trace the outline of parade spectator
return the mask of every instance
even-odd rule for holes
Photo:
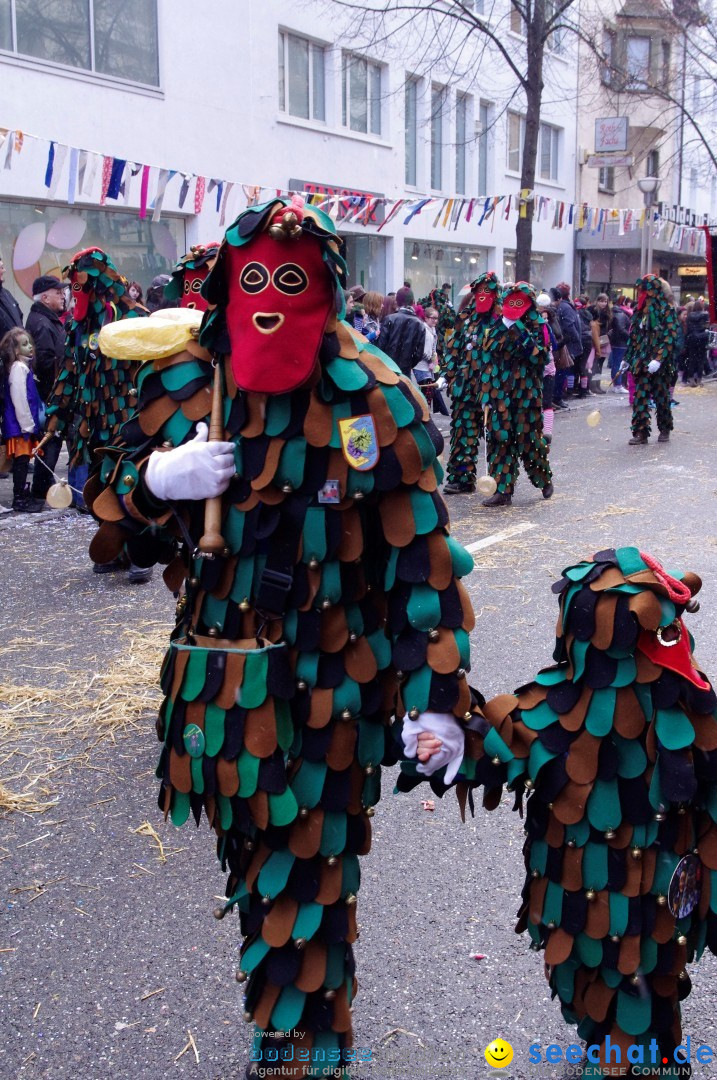
[[[384,302],[384,298],[382,294],[372,291],[364,293],[363,299],[364,315],[362,331],[361,331],[370,342],[375,342],[379,334],[381,314]]]
[[[396,312],[398,308],[396,301],[396,292],[390,292],[384,297],[379,318],[380,325],[386,317]]]
[[[175,302],[164,299],[164,289],[170,280],[170,275],[166,274],[158,274],[152,280],[151,285],[147,292],[146,307],[150,313],[164,308],[176,306]]]
[[[352,300],[351,312],[350,317],[347,313],[347,320],[358,332],[363,332],[363,327],[365,315],[364,303],[365,291],[362,285],[354,285],[347,291]]]
[[[555,288],[557,299],[556,309],[559,323],[565,345],[573,361],[573,377],[582,370],[579,360],[583,355],[583,347],[580,320],[574,305],[570,298],[570,284],[561,281]],[[567,376],[560,372],[556,381],[554,404],[558,409],[567,407],[563,400],[562,387]]]
[[[65,331],[60,317],[65,307],[65,297],[64,286],[61,280],[51,274],[35,278],[32,286],[33,304],[27,318],[26,328],[35,343],[35,364],[34,368],[41,400],[46,404],[63,360],[65,342]]]
[[[23,323],[21,310],[17,302],[4,286],[4,282],[6,271],[2,257],[0,257],[0,338],[15,327],[22,327]]]
[[[552,441],[554,414],[554,389],[557,370],[555,362],[555,354],[559,346],[555,333],[555,329],[558,325],[557,314],[552,306],[551,297],[546,293],[540,293],[536,300],[537,309],[544,317],[546,321],[545,329],[548,338],[549,354],[543,371],[543,437],[549,446]]]
[[[0,362],[2,366],[3,398],[3,419],[2,424],[7,460],[12,463],[13,489],[12,510],[28,514],[42,510],[42,503],[35,502],[27,490],[26,483],[31,456],[36,445],[41,428],[41,414],[42,406],[32,371],[34,344],[28,333],[21,327],[15,327],[5,334],[0,342]]]
[[[622,306],[617,303],[613,306],[612,318],[609,325],[608,334],[611,348],[610,361],[612,383],[616,392],[627,393],[627,388],[623,383],[624,372],[621,372],[621,366],[624,360],[629,337],[631,321],[629,316]]]
[[[601,378],[604,362],[610,355],[611,349],[608,332],[612,321],[612,308],[607,294],[600,293],[590,310],[593,317],[592,329],[593,355],[593,361],[590,373],[590,393],[601,395],[605,393],[601,385]]]
[[[414,367],[420,360],[424,353],[425,338],[424,325],[415,312],[413,307],[415,300],[411,290],[404,287],[396,292],[397,311],[382,321],[377,342],[378,347],[389,355],[399,367],[404,375],[410,376]]]
[[[129,284],[127,289],[128,295],[135,303],[144,304],[143,290],[139,282],[135,281],[131,281]]]
[[[592,350],[592,317],[589,307],[589,301],[587,295],[581,295],[575,302],[575,307],[579,316],[582,347],[582,354],[575,364],[575,392],[581,400],[589,394],[588,385],[589,379],[587,371],[587,362]]]
[[[685,327],[685,339],[686,359],[685,372],[687,376],[687,384],[693,387],[700,386],[706,359],[706,353],[709,336],[708,330],[709,316],[703,300],[699,298],[693,302],[692,309],[687,315]]]

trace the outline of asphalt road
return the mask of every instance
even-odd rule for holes
[[[41,759],[52,771],[32,789],[38,799],[56,802],[43,813],[13,812],[0,819],[0,987],[0,1077],[28,1080],[159,1080],[166,1077],[230,1080],[243,1076],[250,1031],[241,1018],[241,990],[233,978],[240,943],[237,918],[216,922],[211,913],[224,883],[208,828],[165,826],[156,807],[154,717],[106,733],[65,731],[59,718],[82,706],[90,675],[125,672],[127,685],[151,691],[151,680],[132,655],[132,634],[171,620],[174,603],[158,576],[146,586],[130,586],[123,576],[93,576],[86,551],[94,523],[70,512],[0,518],[3,572],[0,682],[28,688],[48,686],[61,698],[37,737],[15,738],[0,709],[0,779],[27,771],[7,786],[20,792]],[[393,797],[387,772],[358,904],[361,937],[356,949],[360,987],[354,1013],[357,1046],[372,1050],[372,1066],[355,1071],[360,1080],[470,1080],[499,1075],[521,1080],[570,1076],[564,1065],[529,1065],[529,1043],[568,1045],[575,1039],[549,995],[540,958],[512,931],[522,878],[522,826],[508,799],[491,815],[480,809],[462,825],[453,796],[424,811],[421,791]],[[689,619],[702,668],[717,672],[717,483],[714,440],[717,385],[683,391],[670,444],[627,447],[629,415],[626,396],[600,397],[601,424],[590,428],[585,421],[597,398],[557,416],[552,453],[556,493],[548,503],[521,478],[512,508],[482,509],[478,495],[451,498],[454,533],[466,545],[487,538],[468,583],[479,619],[474,636],[472,681],[487,695],[511,690],[551,660],[557,604],[549,586],[563,567],[601,548],[633,543],[674,567],[695,569],[704,579],[702,611]],[[694,992],[684,1005],[685,1029],[695,1041],[717,1047],[717,1029],[710,981],[717,975],[715,959],[707,955],[694,970]],[[514,1062],[499,1073],[487,1066],[484,1047],[499,1035],[513,1044]],[[695,1077],[713,1078],[717,1067],[697,1065]],[[143,824],[149,822],[165,848],[165,862],[156,841]],[[1,481],[0,502],[8,502],[9,481]]]

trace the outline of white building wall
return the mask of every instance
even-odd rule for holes
[[[383,291],[399,287],[404,279],[405,253],[419,293],[425,282],[451,281],[458,290],[474,271],[491,268],[502,274],[506,253],[515,249],[515,203],[520,177],[506,168],[507,102],[515,86],[478,35],[463,43],[459,62],[442,60],[440,34],[428,49],[426,28],[418,25],[378,47],[369,32],[357,31],[356,17],[327,0],[308,2],[215,0],[209,11],[188,0],[159,0],[160,89],[145,89],[0,53],[3,91],[0,126],[140,163],[263,187],[265,198],[294,178],[381,194],[391,199],[428,195],[443,199],[456,194],[455,92],[469,94],[466,199],[487,195],[512,195],[511,220],[504,221],[504,202],[492,219],[478,226],[482,206],[475,205],[471,221],[450,229],[432,226],[440,203],[435,202],[405,227],[402,212],[384,228],[338,225],[350,237],[378,236],[371,255],[359,251],[356,259],[375,263],[373,279],[365,282]],[[308,36],[326,46],[326,122],[298,119],[281,112],[278,97],[278,29]],[[569,58],[554,57],[547,64],[543,120],[560,128],[559,179],[536,184],[536,194],[570,202],[574,200],[576,64]],[[348,131],[341,123],[341,49],[357,51],[383,64],[381,136]],[[67,165],[52,198],[43,184],[48,144],[27,139],[10,170],[0,171],[0,203],[63,207],[67,199]],[[534,224],[534,245],[542,286],[571,279],[573,231],[552,229],[553,209],[549,207],[545,221]],[[193,215],[193,190],[181,212],[178,203],[181,176],[173,178],[166,191],[162,220],[177,214],[187,244],[215,239],[222,234],[213,193],[207,195],[201,216]],[[404,170],[404,81],[408,71],[421,78],[417,185],[407,191]],[[444,125],[443,180],[440,192],[430,189],[430,83],[448,86]],[[480,100],[490,102],[494,122],[489,133],[489,192],[479,192],[475,121]],[[91,195],[77,196],[74,213],[100,206],[99,169]],[[132,181],[127,203],[107,201],[106,210],[139,207],[140,176]],[[247,202],[238,183],[227,202],[226,226]],[[42,273],[55,266],[61,253],[45,250],[40,261]],[[492,18],[507,21],[508,3],[498,0]],[[510,34],[516,53],[524,47],[521,38]],[[10,226],[6,221],[2,242],[7,247]],[[520,110],[519,95],[509,107]],[[150,192],[157,186],[153,171]]]

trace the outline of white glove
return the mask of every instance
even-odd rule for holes
[[[623,360],[620,365],[619,369],[618,374],[622,373],[628,370],[629,365],[628,365],[627,361]]]
[[[514,320],[508,319],[507,317],[503,316],[501,320],[507,329],[514,325]]]
[[[224,492],[235,472],[233,443],[222,441],[208,441],[208,426],[204,423],[198,423],[196,436],[190,442],[169,451],[156,451],[150,456],[145,475],[145,481],[151,494],[161,501],[186,500],[201,500],[217,496]]]
[[[661,362],[655,359],[654,359],[649,362],[648,367],[648,371],[650,374],[654,374],[659,371],[661,366]]]
[[[444,376],[440,376],[436,381],[436,387],[439,391],[447,388],[447,382]]]
[[[430,757],[428,761],[417,766],[417,771],[427,776],[431,775],[446,764],[445,784],[450,784],[456,776],[463,758],[465,737],[464,732],[453,714],[426,712],[421,714],[417,720],[412,720],[406,715],[403,722],[402,741],[408,758],[416,758],[419,748],[418,736],[423,732],[435,735],[442,743],[440,749]]]

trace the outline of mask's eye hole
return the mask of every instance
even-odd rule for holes
[[[260,292],[268,286],[270,279],[269,271],[261,263],[255,262],[251,262],[242,269],[239,281],[241,288],[246,292],[250,294],[255,294]]]
[[[195,278],[191,283],[191,291],[195,293],[200,292],[202,284],[202,280],[199,278]]]
[[[189,281],[185,280],[184,284],[183,289],[184,294],[188,294],[190,292],[191,286]]]
[[[308,286],[308,277],[303,268],[296,264],[291,263],[287,263],[280,266],[274,271],[273,278],[273,283],[278,290],[289,295],[296,295],[304,291]]]
[[[78,282],[74,282],[72,286],[73,291],[78,292],[80,292],[82,287],[80,283]]]

